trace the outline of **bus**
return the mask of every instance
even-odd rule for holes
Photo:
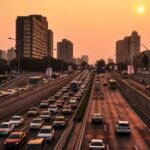
[[[77,92],[79,87],[78,86],[78,82],[76,81],[72,81],[70,84],[70,90],[74,92]]]
[[[29,82],[29,84],[34,85],[39,84],[37,83],[42,83],[43,81],[43,77],[41,76],[32,76],[34,77],[30,77]]]
[[[121,74],[123,78],[129,78],[129,76],[128,71],[122,71]]]
[[[109,79],[109,83],[108,81],[109,87],[111,89],[116,89],[117,88],[117,84],[116,80],[112,79]]]

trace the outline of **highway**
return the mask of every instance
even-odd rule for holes
[[[81,146],[81,150],[84,149],[88,149],[88,143],[91,139],[95,138],[99,138],[104,140],[105,146],[107,150],[111,149],[112,150],[128,150],[126,149],[133,150],[149,150],[150,148],[150,134],[149,130],[141,120],[130,107],[121,95],[117,89],[116,90],[112,90],[107,87],[108,86],[103,86],[104,80],[107,80],[108,75],[105,75],[105,77],[100,77],[100,82],[102,90],[103,93],[104,91],[104,100],[99,97],[98,92],[93,89],[94,90],[92,98],[92,102],[90,108],[87,121],[86,120],[86,125],[82,142]],[[129,136],[118,136],[115,132],[115,125],[118,120],[128,120],[130,123],[131,131],[131,135]],[[103,123],[100,125],[91,124],[91,117],[94,112],[99,112],[103,114]]]
[[[34,117],[31,117],[27,116],[27,110],[24,112],[22,112],[18,115],[22,115],[24,118],[24,124],[19,127],[15,128],[15,131],[25,131],[27,134],[27,140],[26,142],[30,139],[38,137],[37,136],[38,131],[30,131],[29,129],[29,125]],[[66,129],[56,129],[55,132],[55,138],[53,142],[48,144],[49,146],[49,150],[53,150],[61,137],[61,136],[65,130]],[[67,120],[67,124],[68,124],[74,113],[76,109],[73,109],[71,114],[69,115],[65,115],[65,119]],[[7,138],[5,137],[0,137],[0,150],[3,150],[4,148],[4,140]],[[52,125],[54,117],[56,116],[54,114],[52,117],[52,120],[48,121],[46,121],[45,120],[44,125]],[[40,115],[42,111],[47,110],[47,108],[40,108]],[[56,115],[61,114],[62,114],[61,111],[62,113],[62,108],[63,107],[59,108],[59,113]],[[66,104],[68,104],[68,100],[65,100],[64,106]],[[20,148],[21,150],[25,149],[25,145],[21,148]],[[79,100],[77,104],[79,105],[80,101]],[[6,120],[4,121],[8,121],[10,120]],[[11,117],[12,116],[8,117],[11,118]],[[55,92],[57,92],[56,90]]]

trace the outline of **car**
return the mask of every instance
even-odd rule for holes
[[[13,126],[19,126],[23,124],[24,120],[25,119],[21,116],[14,116],[8,121],[11,122],[13,124],[15,125]]]
[[[70,105],[64,105],[62,111],[62,112],[64,115],[71,114],[72,113],[72,109]]]
[[[62,97],[66,100],[70,99],[69,98],[69,93],[64,93]]]
[[[73,96],[76,97],[77,100],[81,100],[81,95],[77,93]]]
[[[41,115],[40,113],[40,118],[42,118],[44,120],[51,120],[52,116],[50,112],[48,111],[42,111]]]
[[[6,92],[7,94],[12,95],[16,94],[18,92],[14,89],[7,89]]]
[[[121,120],[117,121],[116,126],[116,133],[119,134],[130,134],[131,132],[130,126],[128,121],[124,121]]]
[[[72,108],[77,108],[77,100],[69,100],[69,104],[71,107]]]
[[[25,148],[25,150],[35,150],[33,149],[38,150],[48,150],[49,149],[47,144],[44,138],[37,138],[33,139],[30,139],[27,144]]]
[[[35,116],[39,115],[39,108],[37,107],[34,107],[30,108],[30,109],[27,114],[29,116]]]
[[[63,92],[59,91],[60,92],[57,92],[54,96],[56,99],[62,96]]]
[[[44,124],[44,120],[41,118],[36,118],[32,120],[32,123],[31,121],[29,128],[30,126],[30,130],[39,130],[42,126]]]
[[[102,139],[92,139],[89,143],[89,149],[92,150],[96,150],[94,149],[98,150],[105,149],[105,145]]]
[[[103,84],[103,86],[107,86],[107,81],[104,81]]]
[[[4,122],[0,124],[0,136],[6,136],[10,134],[10,133],[14,131],[14,124],[13,124],[10,122]]]
[[[95,123],[102,123],[103,121],[103,119],[102,114],[98,113],[93,113],[92,116],[92,121],[90,122]]]
[[[74,94],[74,92],[73,91],[69,91],[69,96],[73,96]]]
[[[46,140],[44,141],[51,142],[54,140],[55,132],[54,128],[53,127],[49,125],[44,125],[46,126],[42,126],[42,127],[37,135],[37,138],[43,138]]]
[[[21,131],[22,132],[13,132],[8,136],[4,142],[4,145],[5,149],[10,148],[8,149],[12,148],[10,149],[14,148],[18,148],[24,145],[26,141],[27,136],[26,133]]]
[[[58,115],[60,116],[56,116],[54,119],[53,124],[52,124],[54,128],[62,128],[66,127],[67,124],[64,116]]]
[[[53,114],[59,113],[58,112],[58,106],[54,104],[50,104],[48,108],[48,111],[52,113]]]
[[[41,108],[48,108],[49,104],[49,102],[41,102],[39,106]]]
[[[66,93],[68,91],[67,87],[63,87],[62,90],[63,93]]]
[[[95,84],[97,85],[95,85],[95,90],[100,90],[100,85]]]
[[[52,97],[48,98],[48,102],[50,103],[54,103],[56,99],[55,98],[53,95]]]
[[[56,100],[56,102],[54,103],[57,107],[58,105],[58,108],[61,108],[63,106],[64,102],[64,100]]]

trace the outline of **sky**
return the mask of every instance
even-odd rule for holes
[[[89,55],[89,61],[92,65],[101,58],[107,60],[108,57],[115,58],[115,42],[131,34],[134,29],[141,35],[141,43],[145,45],[150,48],[150,0],[0,0],[1,3],[0,8],[0,16],[1,20],[0,25],[0,49],[5,50],[11,47],[15,47],[15,41],[9,40],[8,41],[8,37],[15,37],[15,23],[17,16],[27,16],[33,14],[39,14],[47,17],[49,29],[51,29],[54,33],[54,48],[56,48],[56,43],[62,39],[65,38],[72,41],[74,45],[74,56],[75,58],[79,57],[84,54]],[[142,14],[137,12],[137,8],[142,5],[145,10]],[[140,50],[144,50],[142,46]]]

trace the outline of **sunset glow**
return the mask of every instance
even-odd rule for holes
[[[150,0],[139,1],[139,0],[102,0],[51,0],[2,0],[0,7],[1,20],[0,35],[0,49],[6,50],[11,47],[15,47],[15,42],[7,39],[9,36],[15,38],[15,23],[17,16],[27,16],[33,14],[39,14],[47,17],[49,29],[51,29],[54,33],[54,47],[56,50],[56,43],[64,38],[71,40],[74,44],[74,56],[78,57],[84,54],[89,55],[89,62],[93,63],[102,56],[106,61],[109,56],[114,58],[113,55],[115,52],[115,42],[122,37],[130,35],[133,30],[137,30],[141,37],[141,43],[144,43],[149,46],[150,32],[149,28],[150,26],[150,22],[148,21],[150,17],[150,12],[148,11],[150,8]],[[144,4],[139,5],[139,2],[144,2]]]
[[[145,10],[144,6],[140,5],[142,6],[140,6],[137,8],[137,12],[140,14],[143,14]]]

